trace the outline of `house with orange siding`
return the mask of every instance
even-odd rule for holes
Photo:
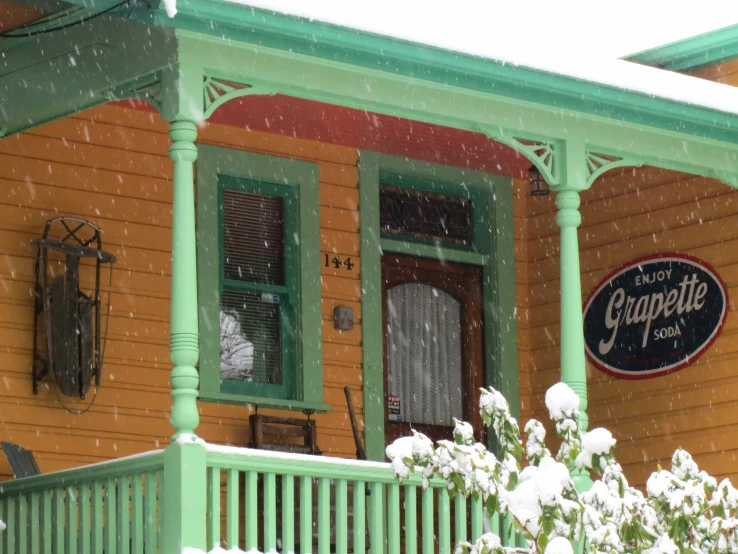
[[[616,455],[631,483],[641,487],[658,464],[666,465],[677,446],[689,450],[700,467],[719,477],[736,478],[738,383],[735,298],[738,284],[738,194],[738,50],[733,27],[616,61],[588,74],[568,65],[552,66],[375,32],[347,22],[321,21],[224,0],[190,0],[164,4],[27,1],[0,2],[0,437],[21,460],[31,453],[37,474],[19,475],[12,456],[0,458],[0,518],[9,526],[0,538],[0,553],[179,553],[184,547],[296,552],[450,552],[456,542],[482,534],[482,506],[472,499],[448,499],[439,481],[423,492],[419,475],[398,486],[385,459],[385,446],[415,429],[435,440],[451,437],[454,418],[471,422],[477,440],[495,446],[478,413],[480,387],[500,390],[521,422],[534,417],[549,427],[543,395],[557,381],[565,381],[581,398],[580,427],[607,427],[618,441]]]

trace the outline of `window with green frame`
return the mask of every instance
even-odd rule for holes
[[[209,146],[200,146],[197,167],[198,286],[200,301],[200,397],[208,400],[254,404],[284,408],[323,410],[320,293],[318,194],[318,172],[315,164]]]

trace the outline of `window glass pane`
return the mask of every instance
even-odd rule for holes
[[[388,395],[399,399],[400,415],[390,414],[390,419],[417,424],[452,425],[452,418],[463,419],[461,316],[461,303],[443,290],[426,284],[408,283],[387,290],[387,320]]]
[[[231,290],[225,289],[221,295],[220,308],[220,364],[221,378],[267,384],[282,384],[281,334],[280,329],[281,308],[278,295]]]
[[[471,245],[473,240],[472,202],[465,198],[436,194],[429,192],[401,188],[388,185],[380,185],[380,224],[382,233],[395,234],[442,241],[448,243]]]
[[[229,190],[224,190],[223,209],[224,239],[224,278],[267,284],[284,285],[284,205],[281,197]]]

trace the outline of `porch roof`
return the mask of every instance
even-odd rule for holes
[[[186,68],[195,97],[188,98],[188,108],[201,103],[188,117],[207,118],[222,104],[236,96],[281,94],[475,132],[515,148],[536,163],[554,188],[561,183],[563,172],[587,163],[577,180],[585,187],[606,170],[623,165],[650,165],[719,178],[732,185],[738,184],[738,89],[619,60],[589,67],[550,57],[523,60],[484,50],[483,34],[463,48],[416,28],[417,36],[378,35],[368,21],[340,20],[347,27],[258,8],[270,4],[270,0],[242,0],[247,6],[228,0],[178,0],[176,17],[170,19],[163,5],[153,9],[138,3],[133,10],[117,8],[114,0],[68,0],[72,3],[108,13],[87,23],[31,39],[0,40],[0,132],[11,134],[107,101],[135,97],[172,105],[172,67]],[[236,84],[237,89],[207,99],[210,78]],[[36,6],[43,0],[15,0]]]
[[[305,22],[320,22],[334,26],[368,33],[377,37],[384,37],[469,55],[499,63],[536,70],[545,73],[649,95],[656,97],[731,113],[738,114],[738,89],[620,59],[604,59],[580,53],[558,51],[554,48],[533,50],[522,42],[502,47],[490,40],[489,16],[494,14],[494,6],[475,8],[479,13],[450,9],[445,3],[428,4],[426,14],[418,14],[418,24],[407,24],[411,14],[401,11],[397,16],[367,4],[369,8],[353,3],[310,3],[287,0],[224,0],[234,4],[265,10],[272,13],[301,18]],[[173,17],[177,10],[177,3],[187,0],[163,0],[168,14]],[[738,33],[738,25],[731,28],[733,37]]]
[[[691,71],[737,59],[738,55],[738,25],[732,25],[705,33],[629,55],[623,59],[634,62],[673,71]]]

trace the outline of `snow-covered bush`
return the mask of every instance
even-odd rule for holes
[[[484,423],[494,429],[500,446],[500,459],[475,440],[469,423],[455,421],[454,441],[439,441],[435,446],[425,435],[413,431],[413,436],[400,439],[386,448],[397,478],[403,481],[412,471],[421,470],[425,488],[433,475],[445,480],[450,495],[462,494],[482,499],[486,512],[512,516],[516,530],[526,538],[527,548],[504,547],[498,535],[486,533],[474,544],[459,545],[473,554],[519,554],[524,553],[571,554],[570,541],[585,541],[587,553],[674,554],[738,553],[738,493],[726,478],[718,485],[714,478],[699,470],[691,455],[679,448],[672,457],[672,472],[660,468],[647,480],[646,495],[629,485],[612,453],[616,441],[607,430],[599,428],[582,435],[578,424],[579,398],[566,384],[558,383],[546,393],[546,404],[562,443],[555,459],[545,444],[545,429],[540,422],[531,419],[525,427],[528,439],[524,449],[517,420],[511,416],[507,400],[494,389],[482,390],[480,410]],[[588,471],[594,482],[589,491],[577,492],[570,471]],[[528,464],[522,469],[519,461],[523,453]]]

